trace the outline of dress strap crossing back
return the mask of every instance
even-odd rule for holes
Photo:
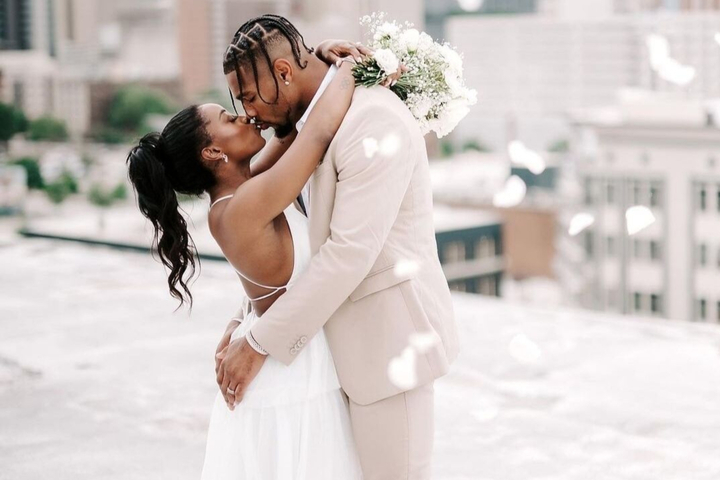
[[[234,269],[237,274],[242,278],[251,283],[257,286],[271,291],[269,293],[255,298],[251,298],[247,297],[250,302],[254,302],[268,298],[276,294],[280,291],[286,289],[289,285],[284,285],[279,287],[275,287],[269,286],[256,282],[245,275],[236,269]],[[231,198],[235,195],[231,194],[219,198],[210,204],[209,210],[218,203]]]

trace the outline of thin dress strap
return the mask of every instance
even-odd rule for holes
[[[253,284],[259,287],[271,290],[271,292],[265,295],[259,297],[253,298],[247,297],[250,302],[262,300],[270,297],[276,294],[280,291],[287,288],[287,285],[276,287],[267,286],[254,281],[246,276],[236,269],[234,269],[237,274],[244,279]],[[216,200],[210,205],[209,210],[215,205],[221,201],[229,199],[235,195],[231,194],[222,197]]]
[[[212,208],[214,206],[221,201],[229,199],[233,197],[235,195],[233,194],[229,194],[231,195],[227,195],[220,198],[211,203],[208,210],[209,212]]]

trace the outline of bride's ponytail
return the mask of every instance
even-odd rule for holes
[[[187,223],[180,211],[176,192],[199,196],[215,184],[214,174],[201,162],[200,151],[211,142],[205,128],[205,123],[196,106],[183,110],[168,123],[162,134],[155,132],[145,135],[130,152],[127,159],[129,178],[137,193],[139,210],[153,225],[153,245],[157,250],[162,263],[169,269],[168,285],[171,296],[179,300],[181,307],[186,300],[192,305],[192,296],[187,284],[195,273],[197,251],[187,228]]]

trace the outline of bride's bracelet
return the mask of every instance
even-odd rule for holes
[[[268,352],[261,347],[254,338],[251,332],[249,331],[248,331],[245,336],[247,341],[250,346],[254,350],[259,354],[267,356]]]

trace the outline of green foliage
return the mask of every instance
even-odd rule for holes
[[[39,141],[65,141],[69,137],[65,122],[61,120],[48,116],[44,116],[30,122],[29,127],[29,132],[28,136],[30,140]]]
[[[26,131],[28,127],[28,123],[27,119],[22,111],[8,104],[0,103],[0,141],[6,142],[17,133]]]
[[[114,200],[123,200],[127,198],[127,189],[125,184],[124,183],[120,183],[113,189],[111,194]]]
[[[440,151],[441,157],[445,158],[453,155],[455,151],[454,145],[448,140],[444,140],[440,142]]]
[[[88,199],[92,204],[101,208],[105,208],[109,207],[117,201],[127,198],[127,190],[124,183],[121,183],[111,189],[98,184],[93,184],[88,191]]]
[[[467,140],[462,146],[462,151],[465,152],[471,150],[482,152],[489,152],[490,150],[488,147],[477,140]]]
[[[113,144],[120,144],[128,141],[129,135],[122,131],[114,128],[108,127],[97,130],[92,136],[94,139],[102,143]]]
[[[65,186],[69,193],[74,194],[79,193],[79,188],[77,180],[70,171],[64,170],[58,179],[55,183],[59,183]]]
[[[49,199],[55,204],[60,204],[72,193],[69,188],[68,184],[67,184],[60,180],[58,180],[49,184],[45,186],[45,191]]]
[[[569,151],[569,141],[566,139],[559,139],[551,144],[548,148],[548,152],[561,153],[565,153]]]
[[[12,161],[11,164],[21,166],[26,170],[27,183],[28,189],[43,189],[45,184],[41,172],[39,164],[37,159],[30,157],[25,157]]]
[[[173,103],[162,93],[149,88],[136,85],[131,85],[122,88],[116,93],[111,103],[107,119],[109,127],[116,130],[127,132],[138,132],[143,125],[147,115],[152,114],[170,114],[176,109]]]

